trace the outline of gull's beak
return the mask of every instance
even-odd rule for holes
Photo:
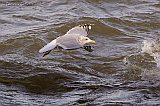
[[[88,43],[95,44],[96,44],[96,41],[92,40]]]

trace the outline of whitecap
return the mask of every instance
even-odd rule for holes
[[[158,68],[160,68],[160,38],[157,38],[155,39],[144,40],[143,42],[143,45],[141,49],[142,49],[142,53],[148,53],[150,55],[154,57],[155,63],[156,63]]]

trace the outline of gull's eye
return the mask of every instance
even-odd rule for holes
[[[87,38],[84,40],[89,40]]]

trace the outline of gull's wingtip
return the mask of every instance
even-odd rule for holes
[[[40,53],[44,53],[45,52],[42,47],[38,52]]]
[[[52,41],[39,50],[39,53],[43,53],[49,51],[53,49],[57,46],[56,41],[56,39]]]
[[[92,24],[88,23],[86,24],[80,24],[79,26],[84,28],[88,27],[90,29],[92,29],[90,28],[96,24]]]

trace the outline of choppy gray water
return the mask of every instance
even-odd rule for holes
[[[160,69],[156,65],[158,60],[155,61],[155,57],[150,52],[145,53],[141,50],[150,51],[150,47],[146,46],[143,46],[144,39],[146,45],[151,42],[146,39],[156,39],[160,34],[160,0],[0,0],[0,105],[71,105],[96,105],[100,106],[107,105],[160,105]],[[89,34],[90,38],[94,39],[98,43],[94,47],[94,51],[90,53],[82,49],[72,50],[73,51],[58,50],[54,50],[47,57],[42,58],[38,51],[42,47],[53,39],[66,33],[71,28],[77,25],[86,23],[95,24]],[[157,57],[159,51],[157,50],[153,52]]]

